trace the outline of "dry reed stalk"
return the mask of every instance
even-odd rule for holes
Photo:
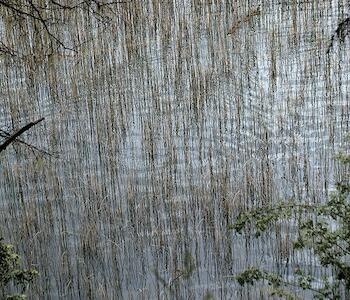
[[[145,2],[133,1],[118,6],[116,18],[103,23],[81,10],[67,12],[53,11],[52,18],[58,22],[51,29],[70,45],[78,45],[79,54],[51,51],[50,41],[29,20],[18,23],[6,13],[1,39],[18,52],[19,61],[8,55],[0,57],[0,128],[10,129],[42,115],[47,121],[40,128],[33,127],[25,140],[45,149],[56,149],[59,155],[40,162],[28,151],[18,145],[7,149],[0,161],[0,196],[4,209],[0,211],[1,233],[17,242],[26,262],[35,262],[41,274],[33,298],[76,298],[161,298],[167,290],[151,271],[155,268],[168,281],[182,264],[184,249],[190,249],[197,267],[189,281],[175,280],[174,287],[179,298],[201,297],[208,288],[216,298],[237,298],[237,285],[222,278],[250,264],[261,263],[261,252],[268,258],[275,242],[280,243],[281,253],[289,252],[283,239],[241,240],[226,229],[240,210],[285,198],[323,200],[332,176],[341,177],[346,172],[331,163],[332,150],[338,148],[344,131],[348,129],[349,105],[347,100],[349,59],[346,54],[347,44],[325,56],[332,29],[345,10],[340,1],[312,1],[285,3],[265,2],[264,13],[258,13],[259,0],[169,1],[150,0]],[[259,290],[242,291],[242,299],[259,298]],[[236,39],[228,37],[225,28],[238,16],[244,16],[231,27]],[[243,26],[254,21],[254,31]],[[301,262],[310,263],[305,256]]]

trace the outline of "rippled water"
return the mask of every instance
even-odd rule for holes
[[[26,264],[33,264],[41,274],[32,292],[33,298],[64,299],[90,298],[103,299],[201,298],[212,295],[216,298],[252,299],[267,293],[266,289],[243,290],[229,277],[251,264],[279,268],[287,274],[292,267],[286,261],[290,256],[290,235],[281,234],[256,240],[236,236],[228,229],[241,209],[282,199],[322,201],[343,172],[331,158],[342,145],[344,135],[349,129],[349,43],[336,41],[328,55],[327,50],[338,24],[349,12],[347,1],[312,1],[180,0],[168,1],[151,0],[122,3],[112,15],[113,21],[105,24],[79,10],[67,16],[64,39],[71,44],[84,41],[76,53],[68,51],[47,56],[32,28],[2,22],[2,37],[15,45],[20,57],[14,58],[4,55],[0,56],[0,128],[10,130],[42,116],[46,118],[45,122],[33,129],[23,139],[54,154],[43,158],[22,145],[16,145],[0,157],[1,233],[17,246]],[[188,278],[178,275],[185,267],[186,257],[193,257],[194,270]],[[301,260],[312,268],[312,259],[306,255]]]

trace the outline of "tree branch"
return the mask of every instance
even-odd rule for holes
[[[52,156],[52,154],[46,151],[28,143],[22,140],[23,139],[16,138],[15,142],[20,143],[26,146],[32,150],[34,153],[34,150],[46,155]],[[11,134],[4,130],[0,129],[0,136],[4,138],[8,138],[12,135]]]
[[[10,144],[16,140],[16,138],[23,134],[24,132],[28,130],[32,127],[44,120],[44,118],[42,118],[34,122],[29,123],[10,136],[7,140],[0,145],[0,153],[6,149]]]

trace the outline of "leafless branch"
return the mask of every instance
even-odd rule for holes
[[[15,138],[17,139],[13,142],[17,142],[22,144],[26,146],[32,150],[34,150],[41,153],[42,154],[52,156],[52,154],[46,151],[28,143],[22,140],[23,139]],[[2,129],[0,129],[0,136],[4,138],[8,138],[12,135],[10,133]]]
[[[335,40],[338,39],[340,43],[343,43],[345,39],[350,33],[350,17],[348,17],[338,24],[337,28],[331,38],[330,44],[327,50],[327,54],[329,54],[331,49],[333,48]]]
[[[8,137],[1,145],[0,143],[0,153],[3,151],[13,142],[21,135],[32,127],[44,120],[44,118],[39,119],[39,120],[29,123],[17,131],[13,134]]]
[[[57,10],[57,9],[70,11],[71,10],[80,9],[92,15],[100,22],[106,24],[112,20],[107,14],[100,12],[104,9],[120,4],[130,3],[133,0],[110,1],[88,0],[83,0],[77,2],[73,1],[51,0],[45,4],[41,4],[34,0],[13,1],[9,0],[0,0],[0,7],[3,7],[9,11],[15,16],[20,17],[38,22],[41,26],[43,30],[48,36],[50,40],[56,43],[65,50],[77,52],[76,47],[70,47],[52,31],[49,18],[44,17],[48,12]],[[14,56],[15,51],[1,43],[0,44],[0,52]]]

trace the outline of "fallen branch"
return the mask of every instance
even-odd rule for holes
[[[24,140],[17,138],[16,138],[15,142],[18,143],[20,143],[28,147],[29,148],[34,152],[35,151],[39,152],[44,155],[47,155],[52,156],[52,154],[45,150],[39,148],[24,141]],[[2,129],[0,129],[0,136],[3,138],[8,138],[12,135],[10,133]]]
[[[18,137],[28,130],[32,127],[44,120],[44,118],[39,119],[39,120],[29,123],[23,127],[13,134],[8,137],[0,146],[0,153],[6,149],[11,143],[15,141],[17,137]]]
[[[349,35],[350,31],[350,17],[349,17],[345,19],[340,23],[338,24],[337,28],[331,38],[331,40],[327,50],[327,54],[329,54],[334,45],[335,40],[338,39],[340,43],[344,43],[346,37]]]

